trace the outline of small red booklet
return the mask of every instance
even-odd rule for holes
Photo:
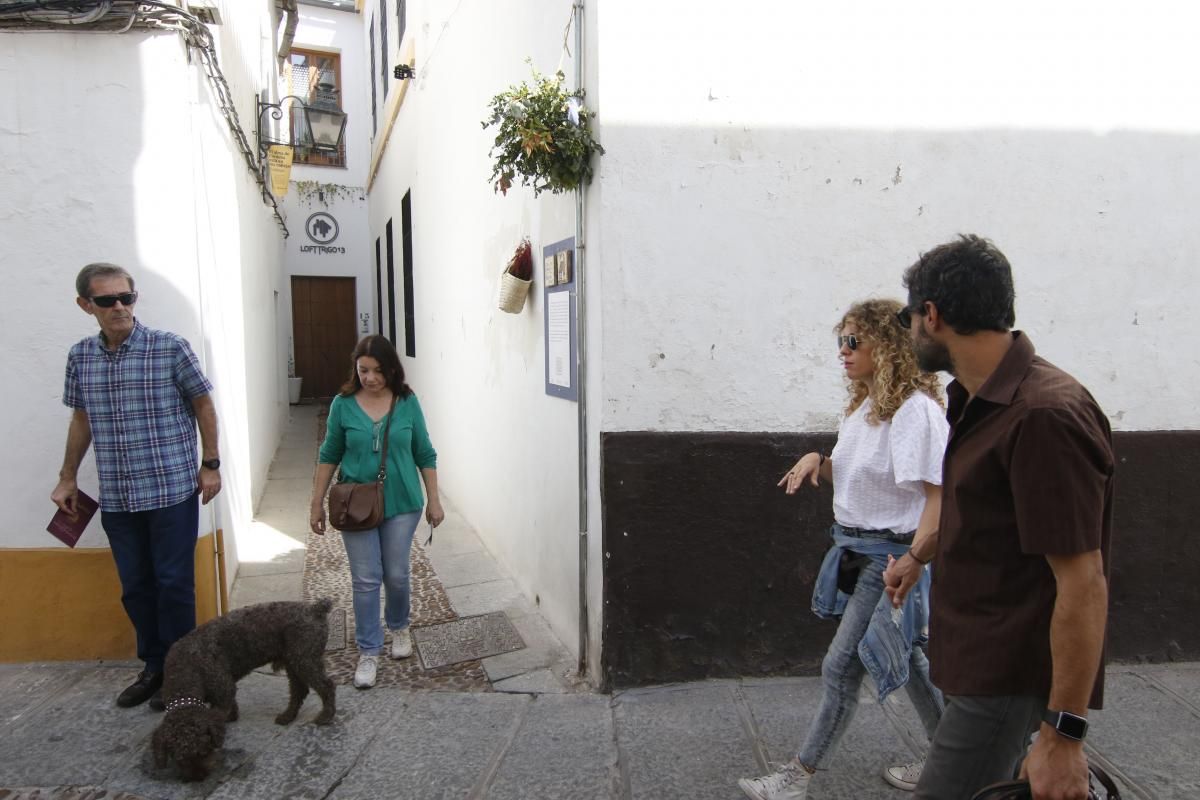
[[[73,549],[98,508],[98,502],[82,491],[77,491],[76,514],[72,515],[60,509],[55,513],[46,530]]]

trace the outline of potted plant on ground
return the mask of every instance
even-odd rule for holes
[[[501,275],[498,306],[504,312],[517,314],[522,310],[532,282],[533,269],[532,252],[530,240],[526,238],[520,242]]]
[[[302,378],[295,375],[295,363],[293,355],[289,354],[288,365],[288,389],[289,403],[293,405],[298,404],[301,396]]]
[[[499,126],[490,154],[496,159],[491,177],[495,191],[505,194],[519,176],[522,185],[532,185],[535,196],[546,190],[556,194],[575,189],[590,181],[593,173],[590,161],[594,152],[604,154],[604,149],[592,136],[588,126],[592,113],[583,105],[584,89],[567,92],[564,87],[565,75],[560,70],[552,77],[541,75],[531,66],[533,82],[518,84],[495,96],[489,104],[491,116],[482,122],[482,127]]]

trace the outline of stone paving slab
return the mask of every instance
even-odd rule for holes
[[[93,667],[80,669],[77,680],[57,689],[42,684],[43,701],[5,730],[5,735],[0,738],[0,786],[102,785],[109,775],[129,761],[156,724],[157,716],[145,708],[123,709],[116,706],[115,697],[132,676],[122,669]]]
[[[528,605],[514,583],[509,579],[445,588],[446,593],[455,611],[461,615],[466,616],[484,613],[500,608],[506,611],[512,617],[523,616],[529,613]],[[431,562],[436,570],[438,566],[431,554]]]
[[[1145,674],[1151,679],[1158,682],[1195,708],[1200,710],[1200,666],[1188,665],[1181,665],[1170,670],[1146,670]]]
[[[612,715],[608,697],[596,695],[577,697],[546,695],[533,700],[520,728],[485,795],[488,800],[527,800],[531,798],[569,798],[576,800],[612,797],[619,783],[614,738]]]
[[[1200,714],[1140,675],[1130,671],[1109,671],[1106,680],[1104,710],[1090,712],[1089,745],[1115,764],[1151,797],[1163,800],[1194,800],[1200,795]]]
[[[9,726],[18,722],[43,702],[78,679],[78,672],[44,664],[27,664],[0,670],[0,734]]]
[[[510,620],[526,646],[522,649],[489,657],[482,662],[487,675],[493,683],[543,668],[554,668],[568,658],[566,651],[542,617],[536,613]]]
[[[859,696],[858,708],[843,738],[833,753],[827,768],[818,771],[810,785],[813,797],[841,797],[859,800],[899,800],[908,794],[885,783],[880,774],[885,762],[895,753],[897,764],[909,760],[909,751],[878,703],[871,687],[865,686]],[[819,679],[799,679],[792,681],[774,681],[743,685],[740,689],[764,746],[766,759],[776,763],[786,762],[801,748],[820,701],[822,689]],[[754,777],[765,773],[754,762],[744,765],[738,777]]]
[[[437,572],[443,588],[501,580],[506,577],[501,571],[489,553],[485,551],[475,551],[447,557],[438,561]],[[431,546],[438,546],[435,532],[435,543]]]
[[[375,737],[357,760],[355,767],[334,789],[328,797],[349,800],[372,797],[418,800],[467,797],[503,751],[504,744],[529,707],[531,700],[526,696],[491,694],[402,693],[396,690],[386,690],[377,694],[376,702],[392,709],[391,716],[378,725]]]
[[[729,798],[737,795],[736,780],[755,764],[750,741],[744,732],[732,693],[734,684],[729,681],[625,691],[614,697],[616,735],[619,743],[623,797],[703,800],[707,798]]]

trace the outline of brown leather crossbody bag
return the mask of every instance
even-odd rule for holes
[[[340,480],[334,484],[329,493],[329,518],[331,526],[340,531],[361,531],[378,527],[384,518],[384,484],[386,476],[386,461],[391,422],[397,398],[394,396],[385,427],[379,472],[376,481],[369,483],[358,483]]]

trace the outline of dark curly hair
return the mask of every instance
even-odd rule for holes
[[[962,234],[957,240],[943,244],[923,254],[904,274],[903,284],[909,290],[908,307],[915,313],[923,313],[924,301],[932,301],[945,321],[959,334],[967,335],[980,331],[1008,331],[1015,324],[1015,296],[1010,265],[1003,253],[987,239],[971,234]]]
[[[357,369],[357,360],[364,356],[373,358],[378,362],[388,382],[389,387],[401,401],[412,394],[412,390],[406,383],[405,373],[396,349],[388,339],[381,335],[368,335],[358,342],[351,355],[350,375],[339,391],[340,396],[350,396],[362,388]]]

